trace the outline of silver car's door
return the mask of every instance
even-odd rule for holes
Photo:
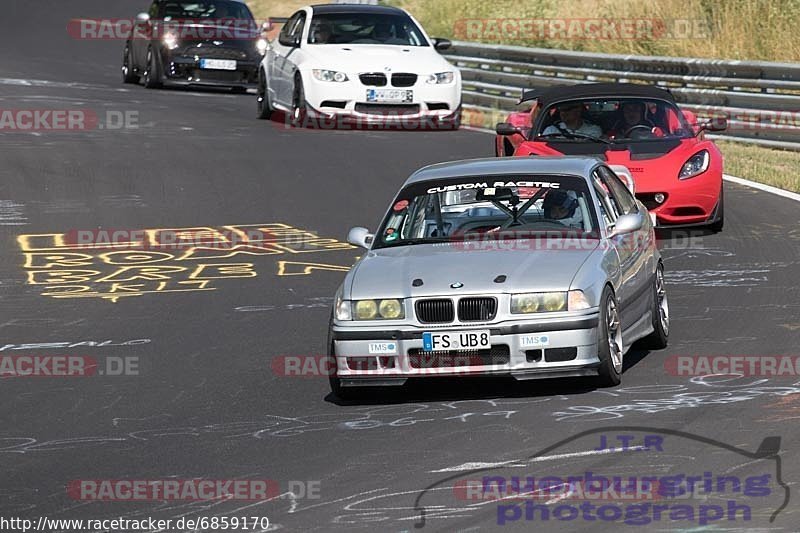
[[[634,232],[619,236],[612,239],[617,243],[622,267],[626,272],[625,291],[624,298],[620,298],[623,331],[644,318],[651,309],[652,289],[652,281],[648,273],[652,268],[651,261],[649,224],[644,223],[642,228]],[[623,182],[607,167],[601,166],[598,170],[602,181],[609,191],[609,197],[619,215],[638,213],[639,209],[637,202]],[[644,217],[650,216],[644,213]]]

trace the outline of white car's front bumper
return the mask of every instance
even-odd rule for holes
[[[419,75],[416,82],[412,86],[398,87],[392,86],[390,81],[383,86],[365,85],[360,79],[359,74],[348,74],[349,81],[343,82],[325,82],[315,79],[311,72],[303,74],[303,86],[305,99],[311,115],[324,118],[350,118],[367,122],[377,122],[398,121],[429,118],[454,120],[459,117],[461,109],[461,82],[459,77],[449,84],[427,84],[423,75]],[[412,99],[402,102],[369,102],[366,95],[370,89],[412,91]]]

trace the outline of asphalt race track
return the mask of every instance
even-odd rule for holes
[[[800,206],[792,200],[726,183],[726,229],[718,235],[666,235],[662,239],[673,323],[669,349],[650,353],[636,348],[628,355],[621,388],[597,390],[587,380],[532,382],[437,380],[379,393],[370,401],[351,405],[331,397],[326,376],[282,376],[280,356],[323,356],[332,295],[360,250],[341,246],[250,254],[198,250],[188,259],[175,252],[154,258],[152,264],[173,266],[158,280],[134,280],[122,262],[79,267],[120,282],[117,293],[101,293],[95,283],[89,296],[70,292],[51,267],[55,237],[73,230],[183,228],[253,225],[308,231],[341,243],[352,225],[375,226],[406,175],[431,162],[491,155],[491,136],[477,132],[312,131],[287,128],[280,117],[267,122],[255,120],[255,96],[203,91],[152,90],[120,83],[122,41],[79,41],[66,34],[67,21],[79,17],[133,17],[145,2],[109,0],[5,0],[0,27],[0,109],[80,109],[94,113],[102,126],[83,131],[0,132],[0,355],[80,355],[97,361],[103,376],[0,379],[0,516],[31,518],[170,518],[212,516],[265,516],[275,530],[445,531],[499,528],[498,503],[460,499],[454,485],[486,475],[512,476],[586,472],[654,472],[667,466],[687,474],[775,471],[775,458],[744,455],[722,444],[753,454],[767,437],[780,437],[780,476],[793,497],[800,475],[800,376],[672,376],[665,362],[677,355],[800,356]],[[152,479],[273,479],[281,494],[257,501],[86,501],[67,493],[74,480]],[[798,505],[776,490],[753,513],[752,522],[718,523],[718,527],[798,531]],[[591,429],[606,434],[666,434],[660,454],[590,453],[600,442]],[[547,524],[547,530],[598,531],[614,527],[603,521],[566,520]],[[137,370],[115,376],[105,361],[135,362]],[[115,128],[119,112],[131,112],[139,128]],[[503,525],[514,530],[538,527],[523,515]],[[687,528],[662,520],[657,529]]]

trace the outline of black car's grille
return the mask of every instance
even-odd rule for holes
[[[401,115],[407,115],[418,114],[420,109],[419,104],[383,104],[355,103],[355,111],[366,114],[388,115],[392,116]]]
[[[495,298],[483,297],[469,297],[460,299],[458,306],[458,316],[460,321],[487,321],[492,320],[495,316],[497,308],[497,301]]]
[[[448,323],[454,321],[454,308],[453,301],[449,299],[427,299],[425,300],[420,300],[416,302],[416,313],[419,321],[425,323]]]
[[[192,57],[220,59],[227,60],[244,60],[248,59],[248,55],[244,50],[233,48],[217,47],[213,46],[205,47],[206,46],[200,47],[192,46],[185,49],[181,55]]]
[[[392,86],[397,87],[410,87],[416,84],[417,78],[417,74],[409,73],[394,73],[392,76]]]
[[[359,78],[362,84],[368,86],[376,86],[381,87],[387,85],[387,79],[385,74],[381,73],[364,73],[359,75]]]
[[[415,369],[430,368],[447,368],[473,366],[506,365],[510,363],[510,349],[508,345],[493,345],[490,349],[429,352],[419,349],[409,349],[408,354],[410,367]]]

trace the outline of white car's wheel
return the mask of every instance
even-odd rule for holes
[[[274,110],[271,104],[266,77],[263,70],[260,69],[258,78],[257,99],[257,118],[264,120],[270,118]]]

